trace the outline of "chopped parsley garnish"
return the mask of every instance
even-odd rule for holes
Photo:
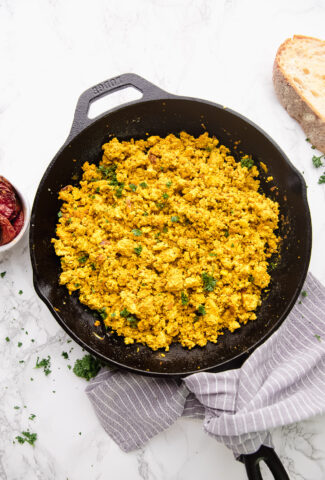
[[[229,236],[229,230],[228,229],[224,232],[224,235],[227,239]]]
[[[23,345],[22,342],[18,342],[18,344],[17,344],[19,348]]]
[[[211,253],[210,251],[209,256],[213,257],[217,257],[217,254],[212,252]]]
[[[189,297],[183,292],[181,294],[181,299],[182,305],[186,306],[187,304],[188,306],[189,301]]]
[[[120,310],[120,316],[124,318],[128,321],[130,326],[133,328],[134,328],[137,326],[138,320],[135,316],[130,313],[125,307],[121,312]]]
[[[156,204],[157,208],[162,209],[165,207],[165,203],[160,202],[156,202]]]
[[[251,157],[246,156],[242,158],[240,163],[242,168],[246,167],[248,169],[252,168],[253,164],[254,166],[254,162]]]
[[[146,182],[141,182],[139,185],[143,188],[148,188],[148,186]]]
[[[74,366],[73,371],[76,375],[82,378],[84,378],[88,381],[92,378],[96,376],[101,366],[99,360],[98,360],[91,355],[87,354],[81,359],[77,359]]]
[[[212,292],[215,288],[217,281],[214,277],[205,272],[202,273],[202,278],[204,290],[209,291],[207,292]]]
[[[113,186],[120,186],[121,184],[122,183],[118,182],[116,174],[117,166],[116,164],[113,164],[109,166],[100,165],[97,170],[102,173],[104,179],[108,180],[109,184]]]
[[[321,338],[320,335],[314,334],[316,335],[314,335],[316,339],[320,342],[321,342]]]
[[[301,292],[302,297],[304,297],[304,299],[307,295],[307,293],[305,290]]]
[[[10,338],[8,336],[5,338],[6,342],[10,342]]]
[[[142,245],[140,245],[134,248],[134,251],[139,257],[141,253],[143,248]]]
[[[61,354],[63,358],[68,359],[69,358],[68,353],[63,351]]]
[[[129,183],[129,187],[134,193],[136,191],[137,187],[136,185],[131,183],[130,185]]]
[[[90,264],[92,270],[94,270],[92,271],[96,270],[96,265],[93,263]]]
[[[248,279],[249,281],[249,282],[253,283],[254,282],[254,278],[253,275],[249,275]]]
[[[169,197],[169,196],[167,193],[163,193],[162,197],[167,200]]]
[[[325,155],[322,155],[318,157],[314,155],[312,158],[312,162],[314,166],[314,167],[318,168],[322,166],[323,166],[323,164],[321,160],[324,156]]]
[[[319,177],[318,184],[324,184],[325,182],[325,173]]]
[[[95,193],[100,193],[100,187],[97,187],[95,191]]]
[[[57,215],[59,219],[60,218],[61,218],[63,214],[62,213],[60,210]]]
[[[133,229],[132,232],[134,236],[140,236],[142,235],[142,231],[139,229]]]
[[[99,314],[104,321],[107,317],[106,307],[104,307],[99,310],[98,311]]]
[[[275,270],[277,268],[278,264],[278,262],[276,261],[274,262],[270,262],[270,263],[269,265],[271,270]]]
[[[84,263],[88,260],[89,256],[88,254],[84,254],[84,255],[78,258],[78,260],[80,263]]]
[[[44,358],[40,361],[39,362],[39,357],[37,357],[35,368],[43,368],[43,370],[46,376],[48,376],[51,372],[50,367],[51,365],[50,356],[46,357],[48,358]]]
[[[162,230],[163,233],[167,233],[168,231],[168,227],[166,226],[164,226]]]
[[[35,414],[31,414],[29,417],[29,420],[34,420],[36,416]]]
[[[167,187],[170,188],[172,184],[171,180],[170,182],[169,180],[166,184]]]
[[[202,316],[206,314],[205,307],[202,303],[201,306],[200,304],[197,310],[198,315],[201,315]]]
[[[35,433],[30,433],[28,429],[27,431],[22,432],[22,436],[17,436],[15,437],[18,442],[18,443],[23,444],[26,442],[33,446],[35,442],[37,439],[37,434]]]
[[[23,291],[21,290],[19,290],[18,294],[21,295],[23,294]]]
[[[173,216],[171,216],[171,221],[174,222],[179,222],[179,216],[175,215]]]
[[[0,277],[3,278],[4,278],[5,274],[6,276],[6,271],[4,271],[0,273]]]
[[[119,198],[122,197],[123,187],[122,186],[118,187],[115,191],[115,196]]]
[[[148,212],[144,212],[143,215],[144,216],[148,216],[149,215]]]

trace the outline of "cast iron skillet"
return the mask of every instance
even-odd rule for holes
[[[30,234],[30,247],[35,290],[59,323],[71,337],[91,353],[110,364],[142,374],[181,377],[198,371],[209,370],[218,371],[239,367],[251,352],[275,331],[286,317],[296,301],[306,276],[311,252],[311,223],[304,179],[290,162],[284,153],[267,134],[250,121],[239,114],[225,107],[208,101],[169,94],[135,74],[124,74],[94,86],[83,93],[78,101],[71,130],[67,140],[49,165],[39,185],[32,210]],[[261,170],[261,190],[280,203],[281,217],[279,232],[283,240],[279,265],[272,273],[272,284],[269,292],[265,295],[256,320],[233,333],[225,332],[216,345],[210,343],[204,348],[196,347],[189,351],[174,343],[165,357],[143,345],[125,345],[123,339],[113,334],[105,334],[104,326],[94,327],[94,314],[79,302],[76,295],[69,296],[65,287],[59,285],[60,264],[51,244],[61,203],[58,199],[58,191],[67,184],[77,184],[81,176],[81,167],[84,162],[97,163],[101,160],[101,145],[113,136],[126,140],[133,138],[145,138],[146,134],[164,136],[170,133],[178,134],[182,129],[195,137],[206,131],[218,138],[222,144],[228,145],[239,159],[242,153],[251,153],[256,164],[262,161],[268,166],[267,176],[272,176],[275,181],[267,182],[265,173]],[[131,86],[143,93],[142,99],[125,104],[92,120],[88,118],[89,105],[95,98]],[[258,463],[249,456],[251,469],[258,475]]]

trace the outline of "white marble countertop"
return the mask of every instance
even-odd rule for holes
[[[294,33],[324,37],[325,5],[321,0],[274,0],[270,2],[258,0],[93,0],[89,2],[77,0],[0,0],[0,174],[7,176],[25,192],[31,202],[44,170],[68,134],[78,96],[85,89],[101,81],[125,72],[138,73],[167,91],[216,101],[243,113],[262,127],[275,139],[306,178],[313,223],[313,245],[311,271],[325,283],[325,187],[316,183],[321,172],[312,166],[311,157],[315,152],[305,140],[305,135],[297,123],[288,116],[275,97],[271,79],[272,64],[276,50],[282,41]],[[33,290],[27,235],[15,250],[0,257],[0,271],[8,272],[0,281],[0,480],[103,479],[188,480],[202,478],[209,480],[230,478],[238,480],[246,478],[244,467],[234,460],[231,452],[204,433],[200,421],[182,419],[140,451],[125,455],[101,428],[84,392],[86,382],[76,377],[66,366],[84,354],[75,342],[67,343],[68,338]],[[320,480],[325,478],[325,416],[273,431],[275,447],[293,480]],[[14,437],[27,428],[39,435],[35,447],[13,443]],[[34,368],[37,356],[43,357],[51,355],[52,373],[48,376]],[[62,350],[69,352],[70,361],[61,356]],[[37,416],[29,421],[30,413]]]

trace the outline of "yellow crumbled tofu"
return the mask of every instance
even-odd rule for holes
[[[52,239],[56,254],[61,257],[60,283],[66,286],[70,294],[77,291],[81,302],[101,314],[106,325],[123,337],[127,344],[137,342],[145,344],[154,350],[161,348],[168,350],[171,342],[180,342],[184,347],[205,346],[208,341],[216,343],[226,328],[232,332],[256,317],[256,310],[260,304],[262,289],[268,286],[270,279],[267,269],[270,257],[277,251],[280,239],[276,235],[279,216],[279,205],[259,192],[258,170],[249,157],[243,162],[236,162],[228,149],[206,133],[197,138],[182,132],[179,137],[172,134],[164,138],[151,136],[144,140],[119,141],[116,137],[103,145],[103,156],[99,166],[86,162],[83,166],[83,177],[79,187],[68,185],[60,191],[59,198],[63,201],[56,230],[57,238]]]

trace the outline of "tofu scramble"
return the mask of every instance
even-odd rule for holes
[[[137,342],[148,345],[153,351],[163,347],[167,352],[172,342],[179,342],[183,347],[205,346],[208,341],[215,343],[227,328],[232,332],[256,317],[255,311],[261,303],[261,291],[269,285],[268,262],[278,248],[280,239],[276,235],[279,213],[279,205],[259,192],[258,170],[250,156],[245,156],[237,163],[228,149],[206,133],[196,138],[182,131],[179,138],[172,134],[165,137],[151,136],[145,140],[120,141],[114,138],[102,146],[103,156],[99,166],[86,162],[83,166],[83,176],[79,187],[68,185],[60,191],[59,198],[63,201],[56,230],[57,238],[52,239],[56,253],[61,259],[60,284],[65,285],[70,293],[77,292],[81,302],[100,314],[107,328],[124,337],[125,344]]]

